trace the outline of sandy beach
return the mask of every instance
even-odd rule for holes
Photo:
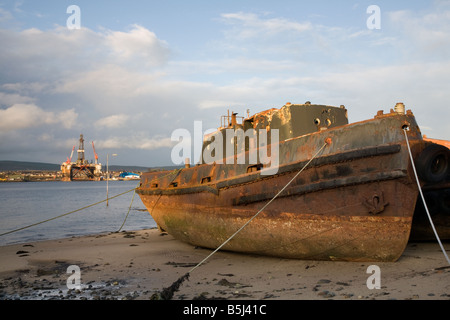
[[[161,235],[157,229],[144,230],[77,237],[64,239],[12,245],[0,247],[0,300],[107,300],[146,300],[157,298],[162,289],[168,287],[209,254],[211,250],[192,246],[181,242],[168,235]],[[311,261],[292,260],[224,252],[218,252],[190,274],[189,280],[183,282],[173,297],[174,300],[208,299],[247,300],[404,300],[450,300],[450,269],[437,243],[433,242],[410,242],[401,258],[394,263]],[[376,264],[380,269],[380,289],[369,289],[367,283],[372,274],[367,268]],[[80,288],[69,288],[67,281],[72,274],[67,273],[69,266],[79,266]],[[445,244],[448,252],[450,243]],[[69,286],[77,283],[73,280]]]

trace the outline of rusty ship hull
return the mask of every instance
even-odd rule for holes
[[[374,119],[351,124],[338,125],[288,139],[281,139],[279,145],[279,168],[275,174],[263,175],[261,170],[251,171],[248,164],[203,164],[175,171],[143,173],[137,192],[160,229],[170,234],[175,238],[193,245],[214,249],[222,244],[248,221],[290,181],[300,170],[304,169],[277,198],[241,231],[223,246],[223,250],[288,258],[322,260],[363,261],[396,261],[404,251],[409,239],[418,195],[418,188],[414,179],[404,133],[406,128],[413,156],[418,157],[428,144],[423,140],[413,114],[409,111],[405,113],[378,114]],[[314,160],[304,167],[325,142],[326,146]]]

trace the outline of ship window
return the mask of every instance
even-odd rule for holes
[[[329,127],[331,124],[331,120],[330,119],[326,119],[326,125]]]
[[[152,183],[151,186],[151,188],[158,188],[158,184],[156,183]]]
[[[247,173],[256,172],[256,171],[260,171],[263,166],[262,164],[255,164],[257,165],[252,165],[248,167],[247,168]]]
[[[211,182],[211,177],[209,176],[210,177],[206,177],[202,178],[201,183],[202,184]]]
[[[319,118],[317,118],[314,120],[314,124],[318,126],[318,124],[319,126],[321,122]]]
[[[173,182],[171,183],[170,183],[169,187],[174,188],[176,188],[178,186],[178,182]]]

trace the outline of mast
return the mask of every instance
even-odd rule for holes
[[[78,153],[78,157],[77,162],[83,164],[84,162],[85,157],[84,152],[84,141],[83,134],[80,134],[79,145],[79,147],[77,151]]]

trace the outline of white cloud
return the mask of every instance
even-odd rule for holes
[[[34,28],[18,31],[0,29],[0,43],[5,44],[0,47],[0,67],[7,71],[0,74],[0,81],[11,83],[24,82],[32,83],[58,81],[62,78],[69,79],[81,71],[91,70],[101,66],[109,65],[142,71],[151,68],[165,65],[170,52],[166,43],[156,37],[154,33],[139,25],[133,25],[128,32],[105,30],[98,32],[85,28],[77,30],[70,30],[66,27],[60,26],[45,31]]]
[[[218,75],[227,73],[246,74],[253,77],[256,74],[266,74],[275,72],[279,74],[281,72],[289,72],[294,69],[299,70],[304,69],[307,65],[302,61],[297,61],[294,65],[290,59],[282,59],[276,60],[264,58],[254,58],[238,56],[233,58],[220,58],[204,60],[178,61],[169,62],[170,69],[182,76],[191,74],[194,69],[198,74],[211,76],[213,79],[213,76],[216,80]]]
[[[5,29],[0,29],[0,38],[3,43],[7,43],[8,47],[3,47],[1,51],[4,57],[1,61],[5,61],[5,57],[9,59],[14,58],[23,62],[31,63],[40,62],[60,62],[67,66],[80,60],[84,60],[89,53],[93,53],[92,49],[99,47],[99,41],[102,37],[102,35],[94,32],[89,29],[83,28],[74,32],[62,26],[57,26],[53,29],[45,31],[35,28],[26,29],[21,31],[16,31]]]
[[[408,50],[410,57],[427,61],[431,61],[437,59],[447,60],[450,54],[450,7],[446,7],[441,3],[436,10],[425,13],[420,13],[409,10],[400,10],[388,13],[389,21],[392,25],[400,34],[398,47],[403,50]]]
[[[298,46],[307,47],[302,44],[305,39],[317,38],[312,36],[316,31],[317,26],[308,21],[297,21],[279,17],[269,17],[266,15],[253,13],[239,12],[222,14],[220,20],[224,25],[223,34],[223,38],[212,41],[210,47],[222,54],[225,52],[234,57],[246,57],[250,60],[257,59],[263,59],[269,57],[279,59],[292,58],[302,52]]]
[[[219,100],[204,100],[199,103],[199,108],[203,109],[212,108],[220,108],[224,109],[229,108],[240,106],[241,106],[245,103],[240,102]]]
[[[102,118],[96,121],[95,124],[96,126],[112,128],[116,128],[123,127],[127,125],[127,122],[130,118],[130,116],[126,114],[115,114],[117,115],[113,115]]]
[[[30,103],[34,102],[34,99],[28,96],[21,95],[16,93],[12,93],[2,92],[0,90],[0,106],[10,106],[17,103],[21,103],[21,104],[25,103]]]
[[[61,93],[65,94],[72,93],[78,93],[98,98],[100,96],[104,99],[110,97],[115,100],[119,96],[126,94],[128,96],[135,94],[139,87],[149,82],[153,82],[155,77],[150,74],[141,73],[119,66],[113,64],[103,63],[93,68],[83,69],[73,73],[70,77],[64,78],[58,83],[56,83],[53,89],[54,93]]]
[[[67,110],[57,113],[45,111],[34,104],[16,104],[6,109],[0,109],[0,131],[5,132],[22,129],[45,126],[44,125],[61,123],[64,128],[71,128],[75,122],[77,115],[73,109]]]
[[[46,119],[45,114],[41,112],[42,110],[36,106],[32,104],[16,104],[4,110],[0,110],[0,131],[7,131],[32,127],[39,125],[35,120],[39,119],[40,120],[45,123]]]
[[[74,109],[73,108],[57,113],[55,116],[55,123],[61,123],[63,128],[68,129],[72,128],[77,122],[78,115]]]
[[[171,147],[175,144],[170,138],[158,137],[150,138],[139,135],[141,136],[121,137],[113,137],[103,140],[99,140],[95,143],[96,147],[106,149],[131,149],[150,150],[154,150],[160,148],[167,147]]]
[[[236,12],[238,13],[229,13],[220,15],[225,23],[235,26],[233,30],[233,36],[242,40],[243,40],[257,36],[269,36],[278,35],[281,33],[302,33],[313,28],[311,22],[305,22],[301,23],[281,18],[269,18],[265,19],[256,14],[252,13]]]
[[[105,44],[112,49],[113,60],[129,62],[137,59],[142,66],[158,66],[166,63],[169,52],[167,43],[157,38],[158,37],[154,33],[143,27],[138,25],[133,25],[133,29],[128,32],[114,31],[107,31],[105,38]]]

